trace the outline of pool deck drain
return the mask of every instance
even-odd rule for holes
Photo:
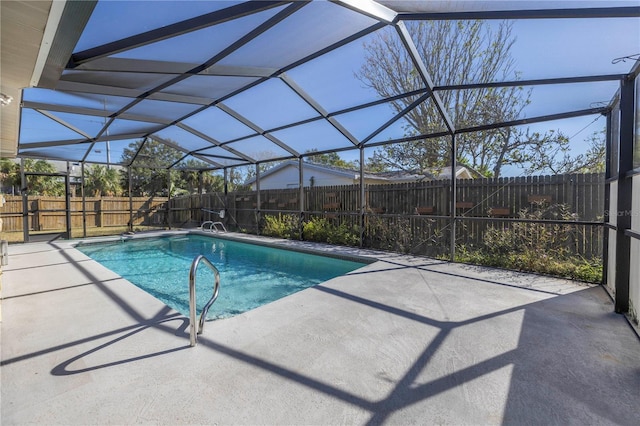
[[[74,241],[11,245],[8,267],[4,269],[2,295],[0,418],[1,425],[40,424],[539,424],[637,424],[640,417],[637,392],[640,387],[640,342],[624,317],[613,313],[612,302],[601,287],[534,275],[449,263],[430,259],[287,241],[275,241],[283,245],[326,250],[335,254],[364,256],[377,260],[361,269],[232,318],[208,322],[196,348],[189,348],[188,319],[73,248]],[[244,240],[274,241],[252,236],[236,236]]]

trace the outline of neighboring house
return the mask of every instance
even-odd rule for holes
[[[360,184],[360,171],[312,163],[305,162],[303,166],[303,186],[307,187],[316,186],[331,186]],[[299,187],[299,161],[287,160],[265,171],[260,174],[260,190],[272,189],[295,188]],[[420,181],[420,180],[451,179],[451,167],[443,167],[442,169],[421,173],[411,173],[402,171],[375,173],[364,173],[364,184],[385,184]],[[480,174],[464,166],[457,166],[456,179],[472,179],[480,176]],[[252,190],[256,190],[256,177],[247,180],[246,185],[250,185]]]

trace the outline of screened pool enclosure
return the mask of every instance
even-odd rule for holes
[[[278,220],[289,238],[313,239],[304,224],[323,224],[345,238],[335,242],[452,259],[490,245],[508,251],[524,242],[557,243],[567,255],[599,260],[604,268],[600,276],[615,298],[618,313],[640,307],[640,269],[629,260],[640,256],[640,185],[639,100],[640,6],[634,1],[346,1],[158,2],[110,1],[2,2],[2,157],[66,161],[66,172],[44,173],[27,169],[22,160],[20,199],[13,216],[28,242],[34,219],[53,209],[63,216],[68,236],[86,236],[87,222],[121,214],[129,231],[142,224],[161,227],[194,226],[223,215],[228,229],[259,233]],[[95,200],[84,190],[86,168],[97,164],[116,169],[124,185],[119,207]],[[30,178],[58,178],[67,195],[58,207],[33,210],[28,189]],[[338,154],[340,169],[352,171],[350,183],[323,185],[309,164]],[[280,188],[261,189],[261,176],[284,161],[292,161],[297,179]],[[586,163],[594,140],[604,145],[600,166]],[[41,27],[38,49],[29,52],[27,27],[37,28],[36,17]],[[176,193],[172,176],[181,175],[192,184]],[[474,179],[452,178],[462,166],[477,173]],[[144,189],[141,180],[154,180],[155,190]],[[409,153],[429,161],[408,161]],[[511,53],[500,57],[498,48],[505,48]],[[2,209],[6,232],[9,215]],[[215,178],[221,184],[206,188]],[[251,179],[254,189],[242,184]]]

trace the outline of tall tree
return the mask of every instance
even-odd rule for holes
[[[605,169],[606,150],[605,143],[605,130],[595,132],[584,141],[589,144],[584,154],[571,155],[569,147],[569,138],[564,138],[554,149],[531,151],[535,157],[528,160],[533,164],[536,164],[554,174],[595,173],[604,173]]]
[[[334,152],[319,154],[315,154],[307,157],[307,161],[311,163],[333,166],[346,169],[353,169],[357,167],[357,163],[347,161],[341,158],[338,153]],[[314,150],[306,152],[314,152]]]
[[[138,195],[150,196],[151,195],[167,195],[168,187],[168,168],[182,157],[182,153],[177,150],[157,141],[149,139],[132,142],[123,152],[122,157],[122,163],[127,164],[132,163],[132,167],[135,168],[132,181],[132,193]],[[123,182],[123,187],[128,188],[128,175],[126,170],[122,170],[121,175]],[[172,186],[175,186],[178,175],[172,172]]]
[[[10,188],[8,192],[14,194],[19,191],[21,179],[20,172],[20,165],[12,160],[4,158],[0,160],[0,182],[2,182],[2,188]]]
[[[420,21],[407,26],[430,75],[437,85],[458,85],[467,83],[517,80],[518,76],[510,50],[515,40],[512,34],[512,23],[508,21],[490,24],[485,21]],[[499,176],[504,165],[517,163],[524,158],[536,158],[530,150],[552,150],[562,135],[555,133],[527,135],[514,127],[495,130],[461,134],[457,136],[457,158],[460,163],[468,165],[487,175]],[[520,117],[522,111],[529,102],[531,91],[515,86],[442,91],[438,92],[448,113],[458,128],[467,128],[479,125],[509,121]],[[365,45],[367,52],[366,61],[356,75],[360,80],[385,98],[421,89],[424,85],[402,43],[394,32],[380,34]],[[411,170],[423,170],[448,164],[451,145],[451,137],[420,140],[385,146],[376,151],[371,166]],[[425,135],[447,130],[433,102],[430,98],[406,114],[405,137]],[[392,102],[393,108],[400,113],[417,98],[412,96]]]
[[[112,196],[117,196],[122,195],[123,191],[119,174],[117,170],[113,168],[108,168],[105,166],[96,164],[87,168],[85,171],[85,190],[94,196],[99,196],[103,195]]]
[[[62,196],[65,192],[65,184],[61,177],[49,176],[31,175],[27,177],[27,195],[39,195]],[[20,164],[4,158],[0,164],[0,180],[7,182],[14,188],[24,188],[21,179]],[[48,174],[55,174],[57,171],[54,165],[44,160],[24,159],[25,172],[30,172]]]
[[[224,181],[223,177],[213,174],[208,171],[197,171],[199,170],[208,168],[210,166],[202,161],[192,160],[188,160],[184,165],[185,168],[178,171],[178,179],[176,183],[176,193],[180,192],[188,194],[196,194],[200,185],[202,182],[202,188],[205,193],[215,192],[219,192],[223,191]]]

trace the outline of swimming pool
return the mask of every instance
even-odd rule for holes
[[[192,234],[172,237],[145,238],[114,242],[77,245],[77,249],[186,316],[189,316],[189,269],[194,258],[202,253],[219,269],[221,282],[219,296],[209,311],[207,320],[229,317],[239,314],[362,267],[365,263],[251,244],[230,240]],[[208,268],[201,266],[197,274],[197,308],[199,313],[212,294],[213,273]]]

